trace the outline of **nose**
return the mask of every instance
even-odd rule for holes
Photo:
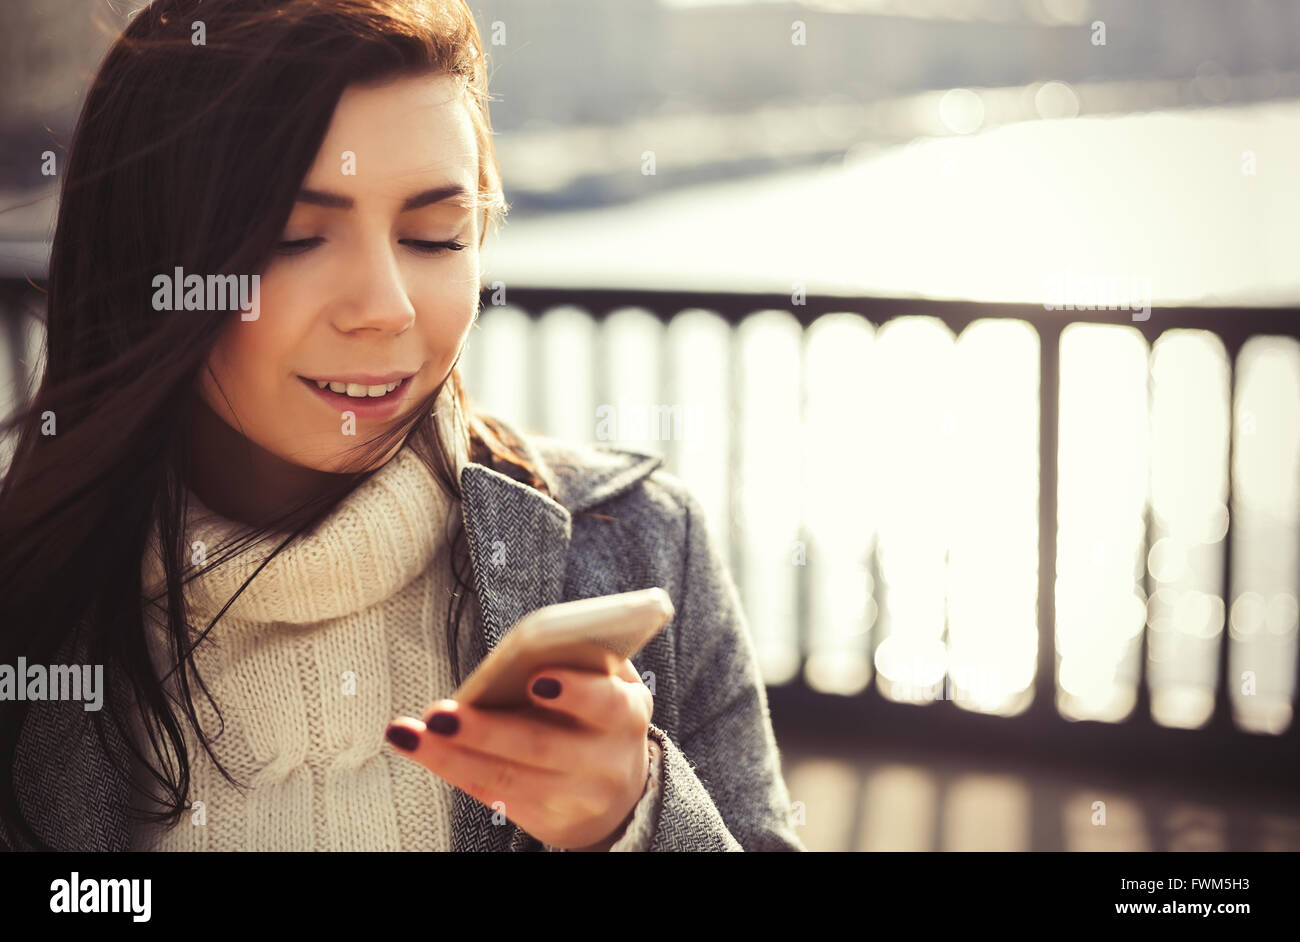
[[[372,240],[348,265],[345,291],[333,311],[332,320],[336,329],[346,333],[367,330],[396,335],[408,329],[414,323],[415,313],[400,268],[391,248],[381,240]]]

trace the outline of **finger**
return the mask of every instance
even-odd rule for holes
[[[621,678],[630,682],[643,682],[640,674],[634,664],[628,658],[623,658],[618,667],[617,673]]]
[[[564,784],[564,776],[553,771],[535,768],[460,747],[434,734],[425,734],[421,721],[401,716],[390,723],[388,739],[402,753],[489,807],[498,801],[505,803],[507,815],[519,820],[513,816],[537,807],[537,798],[558,791]],[[409,750],[403,747],[404,737],[392,733],[395,728],[415,733],[415,749]]]
[[[445,739],[458,746],[537,768],[571,773],[600,766],[603,743],[589,731],[580,727],[560,726],[543,710],[527,713],[517,710],[481,710],[450,699],[436,702],[425,717],[426,735]]]
[[[639,679],[633,682],[614,675],[602,675],[562,668],[548,668],[535,674],[529,685],[529,696],[537,705],[568,715],[592,728],[609,731],[638,729],[643,732],[650,721],[653,711],[653,699]]]

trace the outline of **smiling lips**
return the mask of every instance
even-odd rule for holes
[[[304,386],[334,410],[336,414],[350,412],[359,419],[383,420],[395,416],[408,398],[406,391],[412,381],[412,375],[375,383],[375,377],[359,377],[369,382],[356,382],[357,377],[335,380],[312,379],[305,377],[298,377]]]
[[[366,385],[355,383],[346,383],[338,381],[315,380],[317,387],[322,389],[327,388],[336,393],[343,394],[356,398],[379,398],[393,391],[400,385],[402,381],[395,381],[387,384],[371,385]]]
[[[408,373],[398,373],[385,375],[364,375],[338,376],[325,379],[302,378],[307,381],[313,383],[320,389],[329,389],[335,393],[353,398],[381,398],[392,392],[414,374]]]

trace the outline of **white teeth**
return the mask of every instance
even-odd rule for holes
[[[397,388],[402,381],[396,381],[388,384],[374,385],[367,385],[321,380],[315,380],[316,385],[322,389],[327,387],[336,393],[343,394],[356,398],[381,397]]]

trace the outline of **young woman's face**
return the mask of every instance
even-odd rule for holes
[[[259,315],[251,321],[233,315],[201,373],[201,396],[225,422],[269,452],[292,463],[324,471],[359,470],[345,466],[347,451],[405,415],[440,384],[454,363],[474,319],[479,301],[478,213],[476,207],[478,156],[470,118],[451,78],[440,76],[405,78],[380,85],[351,87],[342,95],[321,148],[302,185],[276,255],[261,275]],[[404,377],[402,386],[381,397],[369,395],[392,382]],[[319,381],[351,384],[339,392],[319,388]]]

